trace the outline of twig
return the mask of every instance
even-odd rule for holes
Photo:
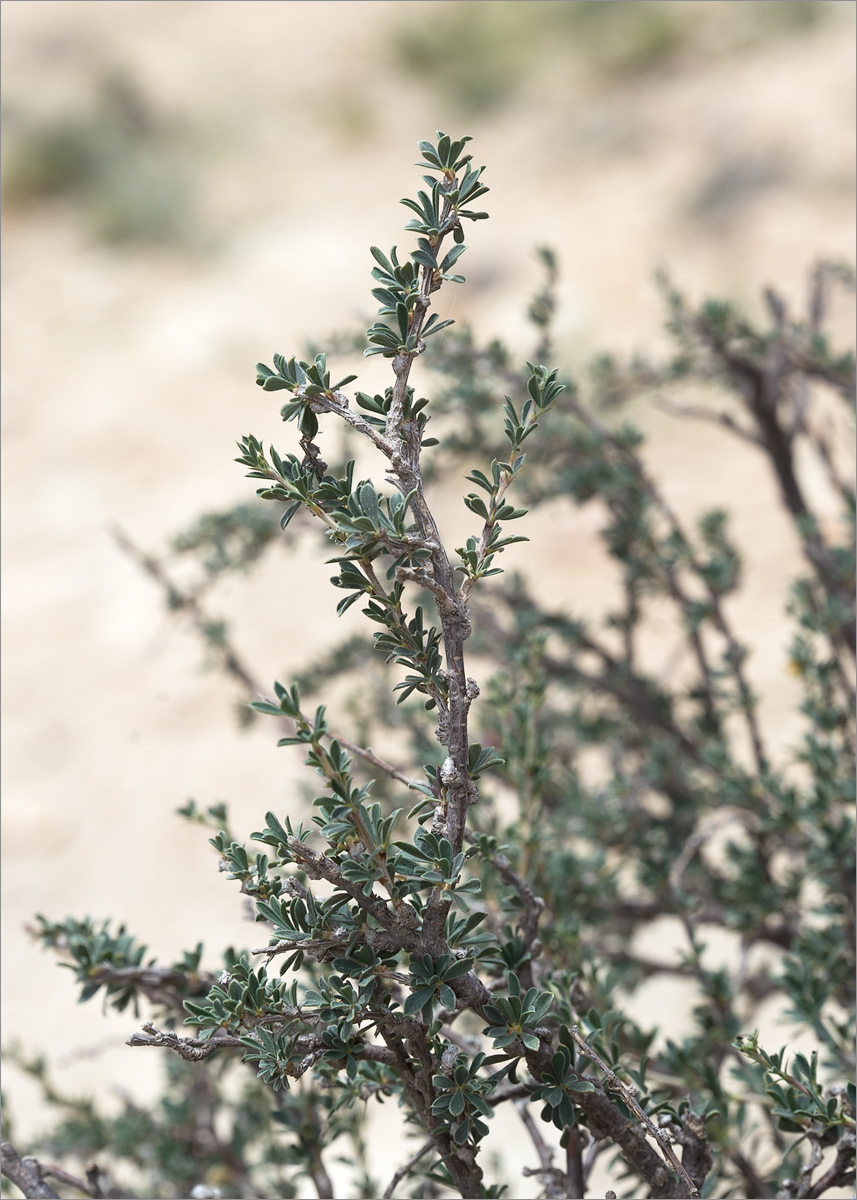
[[[369,439],[386,457],[392,458],[398,448],[394,441],[383,435],[361,416],[350,408],[348,397],[342,391],[326,395],[314,395],[312,401],[314,411],[334,413],[348,423],[358,432]],[[302,397],[303,389],[298,389],[295,394],[296,398]]]
[[[116,967],[102,962],[91,971],[91,979],[101,983],[140,988],[150,1002],[181,1010],[185,995],[203,995],[207,993],[217,977],[207,973],[196,975],[185,974],[170,967],[147,966],[143,967]]]
[[[855,1133],[847,1132],[841,1135],[837,1147],[836,1159],[827,1172],[818,1179],[805,1193],[809,1200],[816,1200],[824,1195],[827,1190],[833,1187],[843,1187],[854,1184],[855,1180],[854,1160],[855,1148]]]
[[[444,1020],[441,1032],[446,1039],[466,1054],[469,1058],[473,1058],[482,1048],[482,1040],[477,1036],[457,1033],[451,1026],[451,1021],[462,1014],[460,1009],[453,1013],[447,1010],[443,1010],[437,1014],[436,1019]]]
[[[526,879],[514,871],[507,857],[499,852],[489,860],[506,883],[510,884],[518,891],[524,910],[524,917],[521,931],[524,942],[532,957],[519,971],[523,982],[527,987],[533,984],[531,962],[538,957],[543,948],[542,943],[538,936],[538,924],[545,907],[545,902],[542,897],[536,895]],[[471,830],[465,830],[464,839],[473,845],[476,841],[476,836]]]
[[[37,1159],[31,1156],[21,1158],[11,1143],[5,1142],[0,1145],[0,1172],[16,1185],[28,1200],[59,1200],[58,1194],[43,1179],[44,1168]],[[80,1190],[86,1191],[85,1187]]]
[[[122,550],[135,560],[164,590],[174,609],[188,612],[198,632],[204,637],[211,623],[196,596],[179,588],[169,577],[160,562],[140,549],[119,527],[112,530],[114,539]],[[240,682],[251,692],[259,691],[254,679],[227,641],[220,646],[223,668]]]
[[[704,1116],[688,1110],[681,1118],[679,1123],[669,1122],[666,1127],[674,1136],[676,1142],[682,1146],[681,1164],[693,1180],[698,1188],[702,1189],[705,1180],[713,1165],[712,1153],[707,1140]]]
[[[748,442],[757,447],[764,448],[764,444],[760,438],[744,428],[729,414],[725,412],[715,412],[702,406],[679,404],[664,396],[655,396],[654,401],[655,406],[672,415],[704,420],[721,425]]]
[[[522,1172],[525,1177],[539,1177],[543,1182],[545,1200],[558,1200],[566,1195],[564,1173],[553,1166],[553,1152],[544,1140],[529,1110],[528,1100],[515,1101],[514,1106],[530,1136],[539,1158],[541,1164],[539,1168],[523,1167]]]
[[[532,1141],[539,1158],[541,1168],[541,1172],[553,1171],[553,1152],[544,1140],[537,1126],[533,1120],[528,1101],[522,1099],[515,1101],[514,1106]]]
[[[323,1161],[320,1150],[314,1148],[311,1152],[310,1163],[310,1174],[320,1200],[333,1200],[335,1194],[331,1180]]]
[[[772,1193],[765,1182],[758,1174],[753,1166],[745,1156],[739,1151],[733,1151],[730,1155],[731,1160],[744,1178],[748,1188],[748,1194],[758,1198],[758,1200],[768,1200]]]
[[[575,1126],[567,1131],[568,1140],[566,1150],[566,1194],[569,1200],[583,1200],[586,1192],[586,1181],[587,1173],[584,1167],[582,1152],[583,1140],[580,1129]]]
[[[694,572],[706,587],[714,622],[727,646],[725,657],[732,668],[741,698],[742,708],[747,725],[757,769],[760,774],[766,770],[768,759],[758,725],[752,696],[741,665],[742,651],[723,612],[719,597],[694,553],[690,551],[688,561]],[[646,472],[637,455],[626,447],[600,422],[573,398],[569,403],[572,412],[585,424],[613,447],[624,462],[629,465],[666,519],[688,548],[692,545],[673,510]],[[711,671],[699,633],[692,633],[690,637],[706,687],[710,694]],[[667,585],[677,603],[686,611],[688,600],[672,568],[664,568],[664,574]]]
[[[162,563],[139,548],[123,530],[113,529],[113,536],[120,548],[130,556],[164,589],[174,608],[188,612],[197,631],[204,636],[211,622],[197,596],[178,587],[169,577]],[[227,638],[219,645],[223,669],[230,674],[252,694],[276,703],[264,694],[258,681],[240,657]],[[358,756],[371,765],[412,789],[419,786],[417,782],[406,775],[397,767],[385,761],[370,748],[363,748],[336,733],[331,735],[350,753]],[[285,715],[281,720],[291,728]]]
[[[415,790],[421,786],[418,782],[405,775],[400,769],[382,759],[369,747],[361,747],[336,734],[333,735],[347,751],[360,757],[365,761],[391,777],[404,784],[410,789]]]
[[[297,940],[283,939],[267,947],[254,949],[250,952],[255,955],[265,955],[268,962],[278,954],[299,950],[321,961],[342,953],[342,948],[348,941],[350,936],[343,933],[340,937],[333,933],[329,939],[315,939]]]
[[[385,1190],[382,1196],[382,1200],[391,1200],[395,1189],[398,1184],[423,1157],[433,1148],[435,1144],[433,1139],[429,1139],[422,1146],[405,1164],[396,1171],[390,1183]]]
[[[487,1102],[490,1106],[495,1107],[509,1100],[516,1100],[530,1097],[530,1085],[523,1083],[517,1084],[502,1084],[498,1087],[486,1097]]]
[[[588,1181],[597,1158],[602,1151],[608,1146],[608,1142],[604,1139],[596,1138],[593,1137],[584,1157],[583,1164],[584,1194],[585,1194],[585,1186]]]
[[[798,1187],[795,1195],[802,1200],[809,1197],[812,1185],[812,1175],[822,1161],[823,1154],[822,1149],[817,1139],[812,1139],[809,1159],[799,1172]]]
[[[98,1168],[93,1166],[87,1170],[87,1177],[88,1183],[84,1183],[79,1179],[53,1164],[40,1164],[43,1174],[52,1176],[60,1182],[77,1189],[93,1200],[102,1200],[103,1194],[98,1182],[99,1174]]]
[[[837,472],[829,442],[823,432],[807,431],[807,435],[823,464],[826,470],[830,484],[845,502],[850,504],[851,488],[850,481],[843,480]]]
[[[333,860],[311,849],[306,843],[296,836],[289,836],[287,845],[295,861],[311,878],[318,879],[324,878],[345,893],[378,921],[381,926],[399,942],[397,948],[411,949],[417,944],[417,934],[399,916],[389,910],[384,901],[373,892],[367,897],[361,888],[345,878],[341,870]]]
[[[164,1047],[176,1051],[185,1061],[199,1061],[208,1057],[217,1049],[225,1047],[236,1047],[242,1044],[240,1038],[230,1035],[217,1035],[208,1039],[188,1037],[182,1038],[172,1031],[163,1032],[157,1030],[151,1022],[147,1022],[142,1025],[143,1033],[131,1034],[125,1043],[131,1047],[148,1046]]]
[[[673,1151],[668,1132],[658,1129],[637,1101],[635,1089],[626,1086],[580,1034],[578,1026],[574,1025],[571,1029],[572,1036],[580,1049],[604,1073],[607,1087],[619,1092],[623,1100],[642,1122],[656,1142],[664,1155],[687,1189],[689,1197],[693,1200],[699,1196],[699,1191]]]
[[[670,870],[669,879],[669,887],[677,896],[683,875],[700,848],[721,829],[733,823],[746,825],[750,818],[750,814],[734,811],[719,814],[689,836]]]

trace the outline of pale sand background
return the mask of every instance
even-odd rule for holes
[[[301,769],[262,723],[244,736],[235,730],[230,683],[200,671],[200,647],[164,614],[158,592],[116,548],[108,532],[115,523],[153,550],[201,510],[225,506],[253,494],[232,458],[235,438],[249,431],[288,447],[273,398],[253,387],[253,363],[372,318],[368,245],[407,244],[398,198],[415,189],[415,142],[438,128],[474,134],[475,161],[487,164],[489,221],[473,227],[453,315],[531,352],[522,311],[538,281],[533,246],[554,245],[562,263],[558,358],[576,370],[594,351],[662,345],[652,269],[665,263],[693,296],[727,293],[758,311],[761,287],[774,282],[795,307],[804,303],[806,273],[816,257],[853,255],[854,5],[825,4],[823,20],[797,33],[761,26],[742,3],[685,4],[706,30],[664,68],[638,78],[600,75],[560,42],[503,107],[465,116],[431,84],[407,84],[392,59],[390,26],[409,20],[437,21],[453,6],[440,3],[3,0],[3,111],[10,145],[36,116],[86,109],[107,72],[124,76],[183,147],[194,206],[192,247],[108,247],[93,237],[87,214],[60,201],[7,209],[4,228],[3,386],[4,1038],[48,1053],[63,1086],[150,1095],[157,1084],[158,1057],[123,1047],[134,1016],[102,1018],[97,1005],[75,1007],[71,978],[32,946],[21,928],[33,912],[120,918],[165,961],[192,945],[258,944],[202,835],[172,815],[186,799],[230,801],[237,832],[246,836],[269,807],[287,810]],[[746,586],[733,614],[755,651],[748,670],[765,697],[765,723],[773,743],[784,748],[795,736],[794,689],[784,673],[783,585],[799,566],[793,535],[779,515],[774,487],[747,450],[713,428],[637,412],[650,437],[648,461],[680,511],[742,500],[734,528],[747,553]],[[245,613],[238,644],[262,678],[284,677],[329,640],[335,604],[315,543],[304,537],[292,560],[277,555],[250,587],[237,581],[217,593],[220,611]],[[558,505],[514,565],[545,562],[557,605],[592,615],[604,610],[613,580],[596,541],[597,512]],[[29,1085],[10,1070],[4,1083],[23,1135],[44,1120]],[[442,501],[448,529],[461,528],[461,502]],[[362,387],[381,380],[377,360],[358,364]],[[851,309],[840,300],[836,314],[841,344],[850,329]],[[719,182],[724,200],[706,210],[694,202]]]

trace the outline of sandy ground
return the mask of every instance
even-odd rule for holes
[[[837,2],[821,23],[798,35],[729,40],[746,6],[721,2],[712,40],[650,75],[598,82],[567,49],[555,46],[505,107],[465,117],[429,84],[408,85],[389,50],[391,22],[438,19],[451,4],[354,2],[3,0],[3,112],[12,145],[29,119],[93,104],[99,79],[111,72],[133,82],[157,123],[175,133],[195,201],[192,244],[173,249],[105,246],[93,236],[86,212],[57,200],[7,209],[3,240],[3,1038],[49,1054],[64,1086],[152,1094],[159,1070],[155,1057],[122,1046],[135,1021],[75,1005],[71,979],[34,948],[22,928],[33,912],[122,918],[165,961],[202,938],[211,948],[249,941],[235,893],[218,875],[204,836],[173,817],[186,799],[230,801],[237,830],[248,834],[268,807],[287,809],[300,767],[263,727],[236,732],[230,683],[201,672],[198,644],[164,614],[156,589],[116,548],[109,531],[116,524],[153,550],[202,510],[226,506],[253,493],[232,459],[235,438],[250,431],[285,446],[276,400],[253,387],[253,363],[372,316],[367,246],[406,240],[398,198],[413,189],[415,141],[439,127],[473,133],[476,161],[487,164],[489,221],[475,226],[453,315],[530,351],[522,311],[538,280],[532,247],[552,244],[562,263],[559,358],[574,369],[604,346],[622,351],[662,343],[652,271],[664,263],[693,295],[728,293],[758,312],[761,287],[775,282],[794,306],[803,304],[806,274],[816,257],[853,255],[853,4]],[[740,498],[735,531],[747,554],[747,584],[733,614],[755,651],[750,667],[772,741],[783,750],[795,735],[794,696],[782,672],[788,629],[782,610],[783,584],[798,565],[794,536],[779,515],[775,491],[749,451],[713,429],[642,412],[652,467],[675,505],[687,512]],[[302,540],[287,568],[267,565],[251,587],[237,581],[217,593],[222,612],[243,612],[239,644],[262,678],[284,677],[331,637],[335,600],[309,538]],[[611,586],[591,514],[556,506],[526,552],[546,567],[557,604],[591,615],[602,611]],[[10,1073],[6,1086],[22,1136],[45,1119],[28,1084]],[[844,337],[852,317],[844,304],[835,316]],[[378,374],[360,361],[361,387]]]

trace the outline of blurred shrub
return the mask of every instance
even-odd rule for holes
[[[41,1176],[52,1175],[91,1196],[296,1197],[309,1179],[319,1198],[456,1195],[498,1200],[506,1188],[482,1173],[504,1135],[489,1125],[500,1104],[514,1105],[532,1141],[541,1200],[605,1194],[592,1168],[600,1161],[625,1196],[804,1200],[854,1184],[854,666],[855,662],[853,408],[855,354],[833,348],[827,330],[834,288],[855,285],[852,268],[821,261],[813,271],[805,313],[769,287],[761,320],[716,297],[693,304],[663,277],[668,354],[601,358],[580,382],[529,362],[522,371],[501,336],[485,344],[467,329],[437,340],[431,401],[409,386],[410,367],[445,325],[427,311],[466,249],[461,222],[488,216],[468,206],[488,191],[460,141],[441,135],[421,144],[427,190],[404,200],[418,245],[406,260],[371,247],[378,316],[363,354],[387,358],[395,382],[379,394],[344,393],[354,374],[333,383],[325,354],[256,364],[257,384],[290,395],[280,412],[304,458],[244,435],[239,457],[272,515],[248,505],[202,516],[172,544],[193,582],[180,586],[164,563],[123,543],[205,641],[211,656],[314,772],[313,831],[276,803],[247,845],[233,839],[225,804],[178,810],[210,831],[219,869],[235,882],[263,928],[246,949],[227,947],[204,969],[202,943],[164,965],[111,919],[37,917],[36,937],[74,973],[83,1001],[100,994],[119,1013],[143,1004],[156,1012],[128,1042],[177,1054],[161,1098],[143,1113],[128,1102],[115,1120],[97,1103],[58,1094],[42,1062],[12,1053],[61,1118],[32,1148],[82,1161],[88,1183],[2,1145],[0,1169],[30,1197],[58,1198]],[[794,631],[782,663],[795,682],[795,746],[773,746],[750,666],[755,628],[735,604],[745,573],[725,508],[676,512],[649,469],[643,436],[624,415],[669,390],[675,415],[713,423],[751,446],[760,472],[771,475],[803,555],[802,575],[783,597]],[[298,514],[319,523],[341,615],[358,602],[375,633],[335,640],[270,694],[207,603],[214,580],[256,566]],[[495,565],[527,510],[511,506],[510,494],[550,520],[547,505],[600,506],[602,549],[618,570],[608,606],[589,619],[559,606],[545,555],[527,582]],[[382,1190],[367,1171],[368,1102],[393,1099],[422,1142]],[[463,476],[477,489],[462,497],[476,532],[449,559],[427,498]],[[373,443],[392,493],[354,478],[356,459],[328,468],[333,417]],[[551,360],[558,262],[543,248],[544,285],[529,306],[540,358]],[[268,652],[299,648],[314,617],[308,599],[297,619],[285,615]],[[346,739],[329,722],[331,688],[353,697]],[[307,597],[293,559],[270,595]],[[574,573],[574,549],[557,525],[547,553]],[[670,654],[653,656],[655,627],[669,629]],[[745,547],[756,567],[765,529],[758,526]],[[351,1171],[344,1186],[327,1172],[334,1160]],[[465,675],[465,641],[481,677]],[[378,756],[390,744],[407,770]],[[390,663],[408,672],[391,687]]]
[[[655,2],[627,3],[602,4],[594,0],[584,0],[583,3],[555,6],[554,19],[557,33],[563,33],[589,64],[612,79],[646,72],[660,66],[673,57],[692,36],[692,28],[681,5]]]
[[[64,200],[84,213],[95,236],[108,243],[173,242],[185,239],[189,230],[187,185],[172,146],[169,132],[155,119],[145,99],[128,79],[113,74],[102,82],[92,109],[62,113],[42,119],[24,119],[18,131],[11,131],[2,180],[3,201],[18,209],[49,199]]]
[[[618,0],[610,5],[588,0],[571,4],[555,4],[547,0],[487,0],[479,4],[455,4],[434,8],[428,21],[424,13],[401,24],[394,34],[393,49],[396,60],[409,74],[417,73],[433,84],[463,112],[481,112],[501,105],[537,67],[549,42],[559,39],[562,47],[588,68],[609,76],[626,75],[656,67],[681,47],[687,26],[674,6],[645,0],[629,5]]]
[[[562,4],[548,0],[485,0],[479,3],[437,3],[415,6],[391,33],[392,59],[411,78],[420,76],[463,113],[487,112],[510,100],[527,79],[543,72],[549,56],[561,54],[560,71],[581,71],[586,77],[609,85],[670,67],[685,50],[706,54],[756,49],[779,37],[802,34],[826,20],[832,11],[830,0],[790,0],[788,4],[744,0],[680,3],[654,0],[571,0]],[[557,59],[551,56],[551,71],[557,71]]]

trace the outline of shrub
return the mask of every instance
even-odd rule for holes
[[[150,104],[124,73],[114,72],[104,77],[92,105],[80,111],[70,110],[45,119],[23,114],[9,138],[9,149],[3,166],[2,199],[13,208],[26,208],[43,201],[64,201],[80,210],[94,236],[110,245],[191,243],[191,207],[180,148],[173,133],[153,111]]]
[[[465,223],[487,216],[472,206],[487,190],[461,139],[419,143],[425,189],[406,201],[418,247],[407,256],[372,248],[378,317],[365,352],[388,360],[392,382],[381,393],[345,392],[354,375],[333,381],[325,354],[257,365],[263,391],[288,393],[281,415],[297,429],[290,453],[243,436],[238,461],[259,484],[260,505],[208,515],[176,541],[176,552],[197,556],[207,577],[256,564],[293,520],[312,518],[324,534],[341,613],[359,603],[374,635],[345,641],[292,680],[261,689],[222,625],[207,616],[204,589],[181,590],[163,562],[139,555],[174,607],[190,612],[218,662],[253,696],[249,710],[282,729],[279,745],[300,747],[315,778],[314,818],[269,810],[248,845],[232,836],[224,806],[182,809],[184,818],[211,826],[220,867],[250,900],[269,941],[261,949],[225,950],[222,969],[204,968],[202,945],[167,967],[111,922],[40,919],[39,937],[74,969],[84,1000],[100,992],[118,1010],[147,1003],[153,1015],[128,1043],[168,1051],[168,1083],[158,1107],[107,1118],[92,1104],[57,1095],[42,1061],[24,1063],[65,1117],[37,1149],[101,1160],[129,1195],[296,1195],[305,1176],[321,1197],[335,1194],[325,1160],[334,1139],[349,1139],[353,1195],[381,1194],[367,1167],[365,1128],[367,1102],[395,1098],[418,1142],[382,1194],[500,1196],[482,1170],[497,1108],[514,1105],[533,1144],[533,1175],[544,1196],[592,1196],[592,1168],[603,1163],[628,1196],[823,1196],[854,1181],[853,995],[854,493],[819,411],[852,398],[854,357],[833,353],[823,331],[831,285],[847,273],[826,263],[816,268],[807,318],[791,318],[780,296],[768,292],[769,324],[761,328],[719,300],[694,307],[664,280],[674,354],[664,362],[599,359],[587,391],[541,361],[518,367],[502,344],[450,332],[434,360],[440,383],[429,402],[410,383],[415,360],[446,325],[430,311],[437,290],[460,283]],[[710,509],[690,528],[646,470],[640,432],[620,419],[622,405],[667,383],[711,398],[687,410],[751,442],[776,481],[807,561],[788,603],[796,627],[788,664],[802,687],[803,741],[792,758],[770,752],[729,602],[742,578],[726,511]],[[555,610],[537,581],[499,577],[525,511],[560,497],[603,506],[605,545],[622,578],[617,606],[597,626]],[[473,533],[453,552],[444,545],[426,489],[466,465]],[[695,989],[691,1029],[683,1037],[661,1012],[628,1013],[645,982],[675,976]],[[356,477],[353,458],[331,469],[322,457],[322,438],[337,421],[372,445],[388,486]],[[657,677],[642,664],[648,618],[669,611],[681,665]],[[842,510],[841,531],[816,516],[800,471],[809,453],[821,462]],[[44,1176],[68,1176],[4,1147],[4,1172],[30,1195],[54,1195]],[[547,282],[529,310],[539,332],[538,359],[550,359],[556,262],[542,250]],[[769,1046],[756,1027],[773,1004],[785,1013],[791,1040],[809,1031],[816,1047],[807,1053]],[[350,737],[316,694],[359,673]],[[642,936],[669,919],[676,932],[656,956],[641,951]],[[95,1166],[78,1186],[92,1196],[108,1186]],[[467,671],[465,646],[480,665],[481,688]]]

